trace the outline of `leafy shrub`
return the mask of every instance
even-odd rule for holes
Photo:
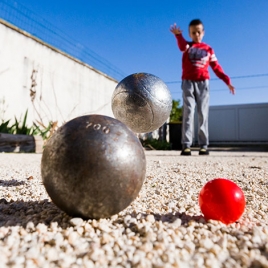
[[[170,115],[170,123],[181,123],[182,121],[182,107],[180,105],[180,100],[172,100],[172,109]]]
[[[36,135],[37,133],[37,131],[35,127],[34,126],[30,127],[27,127],[26,123],[28,114],[28,110],[26,110],[26,112],[24,116],[22,124],[18,121],[16,117],[15,118],[15,123],[12,127],[13,134],[17,134],[30,135]]]
[[[48,126],[47,127],[45,126],[39,122],[36,122],[41,126],[39,126],[35,123],[33,123],[33,126],[29,127],[26,125],[28,115],[28,111],[27,109],[24,115],[22,123],[15,117],[15,122],[13,125],[9,126],[10,120],[6,121],[2,120],[2,122],[0,125],[0,133],[14,134],[31,135],[41,135],[44,140],[47,139],[51,136],[52,132],[54,132],[57,126],[57,122],[50,122]]]
[[[171,148],[171,144],[166,141],[164,141],[156,139],[147,139],[145,140],[141,140],[142,145],[143,147],[155,150],[170,150]]]
[[[54,133],[57,128],[57,122],[50,121],[48,126],[47,127],[42,123],[37,121],[37,123],[41,126],[38,126],[35,122],[34,125],[36,129],[37,133],[36,135],[40,135],[45,140],[49,139],[52,134]]]
[[[10,121],[10,120],[6,121],[7,122],[3,121],[0,125],[0,133],[5,133],[9,134],[7,133],[12,133],[12,127],[10,127],[8,126]]]

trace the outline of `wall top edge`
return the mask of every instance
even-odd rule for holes
[[[47,47],[55,52],[59,53],[64,56],[76,62],[77,63],[82,65],[103,76],[117,83],[119,82],[117,80],[98,70],[86,63],[74,57],[47,43],[25,31],[10,23],[0,18],[0,24],[1,24],[33,40]]]
[[[238,108],[255,107],[268,107],[268,103],[250,103],[246,104],[240,104],[224,105],[216,105],[210,106],[210,109],[214,109],[223,108],[227,109],[232,108]]]

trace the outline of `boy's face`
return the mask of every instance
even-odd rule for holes
[[[189,35],[193,42],[200,43],[202,41],[204,34],[204,32],[203,25],[201,24],[197,25],[194,25],[189,27]]]

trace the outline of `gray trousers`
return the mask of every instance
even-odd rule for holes
[[[209,144],[208,122],[209,106],[209,80],[202,81],[198,81],[182,80],[183,102],[183,112],[182,133],[182,137],[181,141],[183,149],[187,147],[189,148],[192,144],[193,138],[193,130],[194,120],[195,106],[196,104],[198,115],[198,143],[201,148],[206,148]]]

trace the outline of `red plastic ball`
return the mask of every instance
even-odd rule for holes
[[[237,221],[242,215],[244,211],[246,202],[244,194],[241,188],[237,184],[230,180],[225,178],[216,178],[206,183],[201,190],[199,194],[199,205],[201,210],[204,215],[205,219],[210,220],[208,219],[216,220],[220,221],[226,224],[229,224]]]

